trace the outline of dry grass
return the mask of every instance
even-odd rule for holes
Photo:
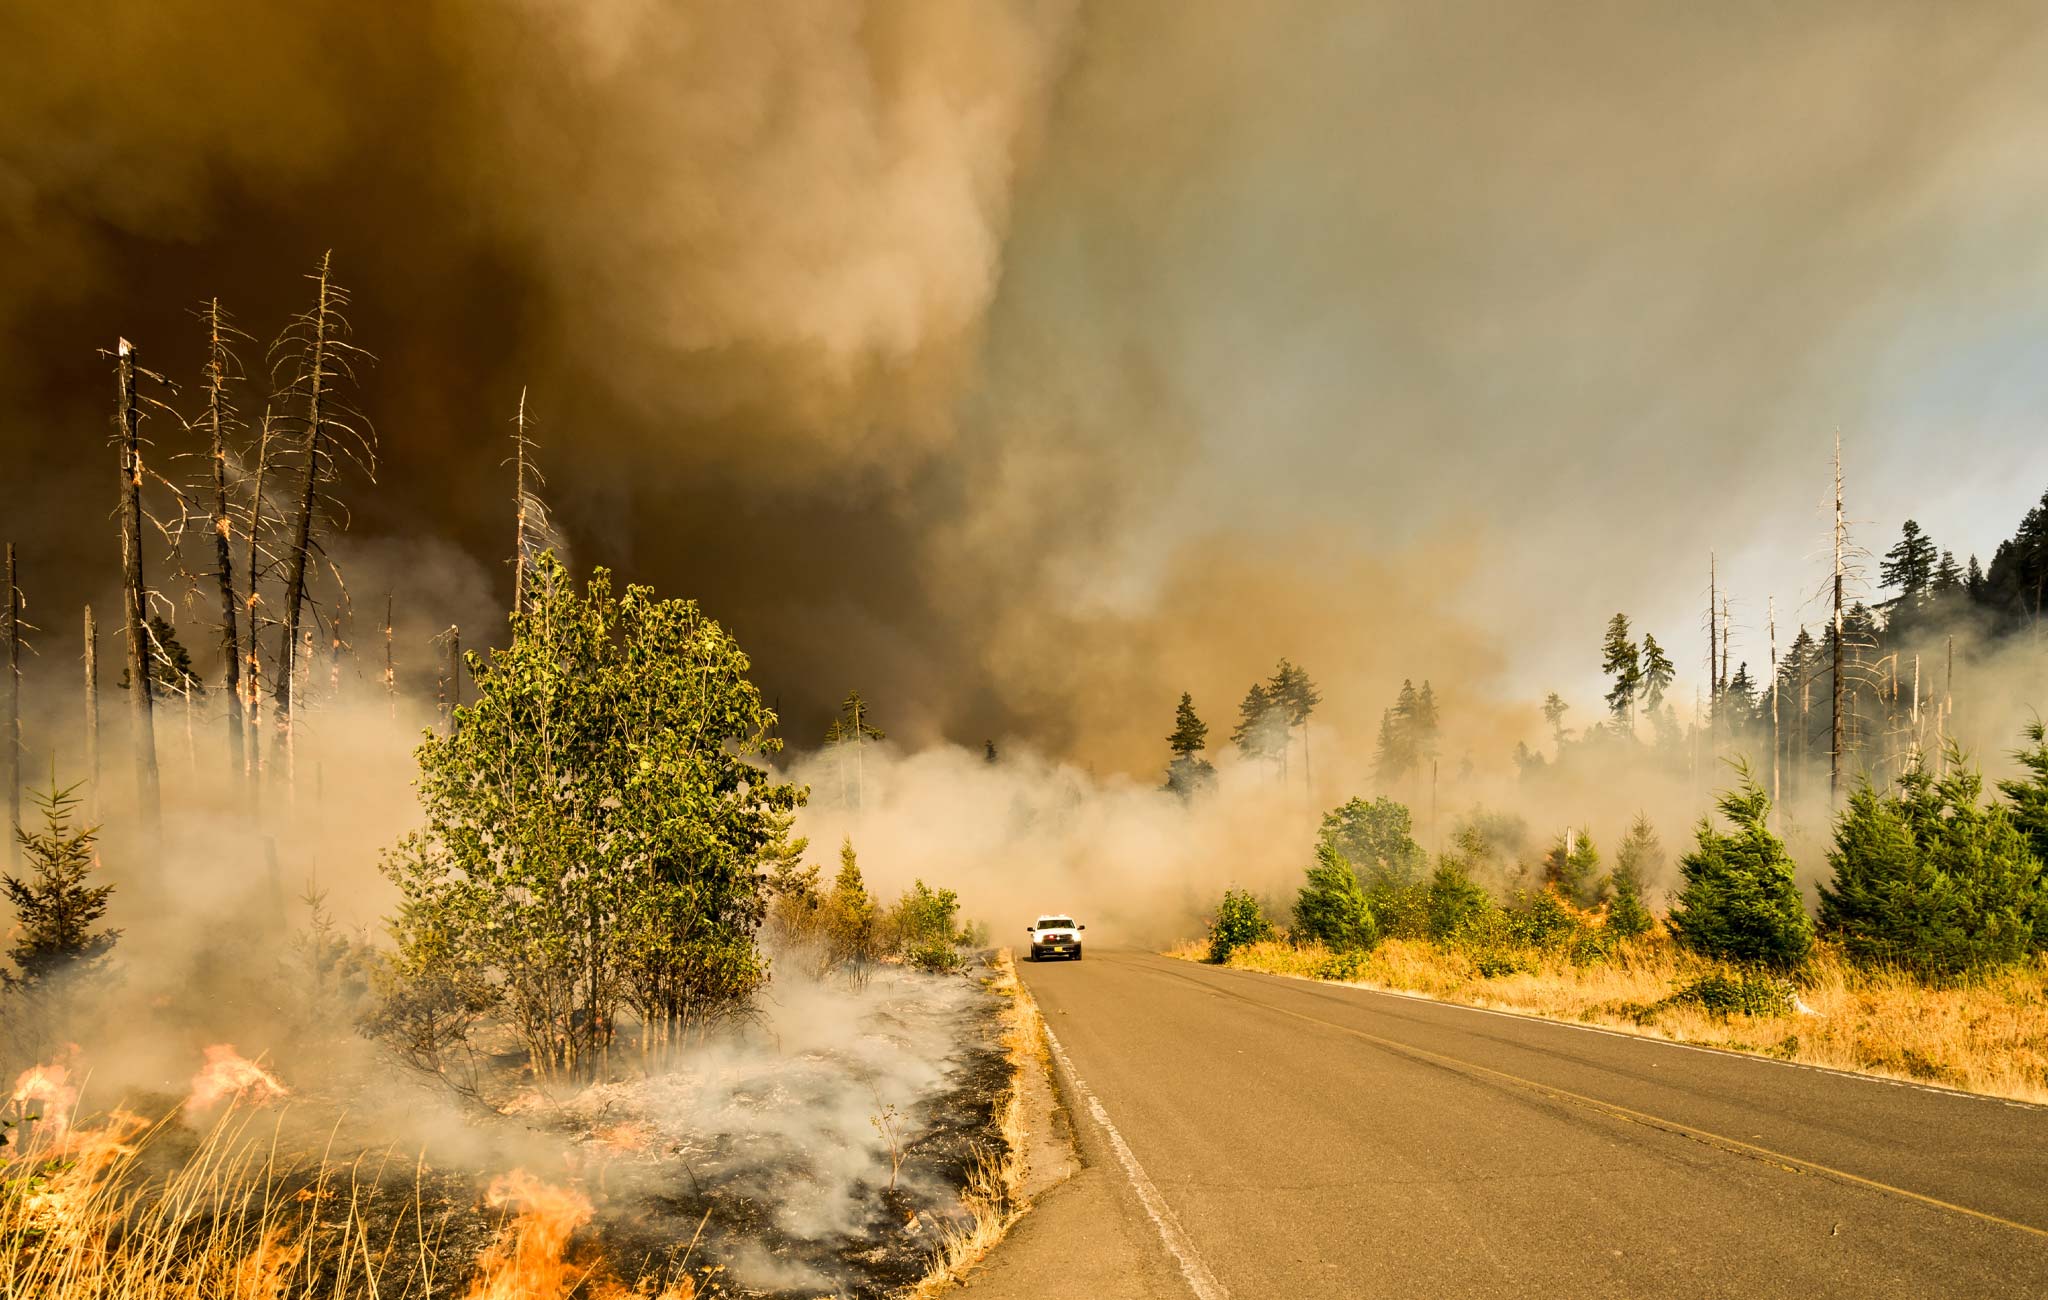
[[[0,1300],[271,1300],[373,1294],[393,1300],[415,1300],[447,1293],[437,1286],[434,1260],[443,1223],[420,1214],[418,1199],[382,1234],[373,1234],[363,1210],[365,1169],[350,1162],[295,1168],[278,1156],[271,1131],[232,1111],[212,1127],[189,1155],[162,1178],[146,1176],[144,1154],[169,1131],[119,1110],[103,1121],[36,1138],[19,1157],[0,1164]]]
[[[1709,974],[1736,975],[1731,968],[1691,957],[1662,937],[1625,944],[1613,960],[1576,967],[1561,953],[1517,950],[1527,969],[1491,978],[1481,976],[1467,952],[1426,940],[1388,940],[1363,957],[1348,983],[1460,1003],[1617,1028],[1654,1037],[1770,1055],[1777,1058],[2048,1104],[2048,958],[1961,988],[1931,988],[1905,975],[1857,970],[1824,946],[1797,989],[1801,1008],[1784,1015],[1715,1015],[1698,1006],[1667,1001],[1677,990]],[[1316,979],[1332,955],[1319,946],[1269,942],[1238,949],[1227,962],[1231,967]],[[1196,961],[1207,959],[1207,942],[1188,941],[1168,955]]]
[[[926,1275],[909,1294],[912,1300],[925,1300],[949,1290],[998,1243],[1028,1207],[1023,1190],[1027,1173],[1023,1099],[1025,1074],[1034,1062],[1049,1069],[1049,1050],[1040,1011],[1017,976],[1012,952],[1003,948],[996,958],[997,974],[989,986],[1007,999],[1002,1040],[1010,1061],[1009,1082],[997,1102],[996,1127],[1000,1141],[978,1150],[962,1200],[969,1216],[957,1227],[948,1228]]]
[[[445,1274],[440,1265],[449,1215],[429,1212],[417,1180],[404,1204],[369,1207],[387,1184],[382,1158],[292,1160],[278,1153],[279,1126],[232,1108],[180,1158],[172,1149],[195,1137],[169,1120],[153,1125],[122,1111],[90,1124],[53,1123],[0,1163],[0,1300],[325,1300],[369,1296],[382,1300],[572,1300],[691,1300],[696,1290],[689,1278],[628,1288],[599,1261],[573,1259],[570,1237],[590,1219],[590,1204],[579,1192],[512,1173],[494,1183],[488,1203],[506,1212],[487,1251],[452,1251],[462,1262]]]

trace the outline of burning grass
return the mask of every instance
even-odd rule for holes
[[[1700,990],[1744,990],[1744,972],[1690,956],[1662,935],[1620,944],[1610,959],[1578,966],[1568,952],[1533,949],[1513,953],[1513,969],[1506,971],[1460,948],[1422,939],[1389,939],[1367,953],[1338,956],[1320,946],[1271,941],[1240,947],[1228,958],[1230,967],[1423,995],[1447,1001],[1610,1027],[1640,1034],[2048,1104],[2048,958],[1961,988],[1932,988],[1902,974],[1858,970],[1825,946],[1800,978],[1793,1001],[1750,1014]],[[1206,941],[1188,941],[1170,950],[1169,955],[1199,962],[1209,955]]]
[[[967,979],[888,970],[856,990],[792,985],[762,1025],[699,1049],[680,1068],[541,1098],[515,1116],[427,1122],[454,1145],[457,1167],[391,1151],[357,1152],[341,1134],[365,1126],[339,1109],[369,1085],[359,1078],[309,1075],[303,1097],[265,1062],[218,1043],[182,1092],[129,1095],[126,1109],[92,1115],[80,1106],[81,1052],[33,1068],[0,1094],[0,1166],[0,1300],[307,1300],[374,1295],[381,1300],[679,1300],[902,1294],[957,1235],[980,1244],[987,1201],[999,1216],[1018,1198],[990,1135],[1014,1129],[1001,1096],[1010,1065],[997,1040],[999,999]],[[884,1143],[869,1113],[891,1116]]]

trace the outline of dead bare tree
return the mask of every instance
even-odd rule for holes
[[[527,389],[522,386],[514,421],[515,456],[507,459],[515,466],[515,528],[513,612],[515,616],[524,609],[524,579],[533,558],[545,549],[556,548],[557,541],[551,515],[540,493],[547,481],[533,461],[537,444],[533,441],[527,407]]]
[[[374,481],[374,437],[367,422],[340,401],[340,385],[355,382],[354,362],[369,355],[348,341],[347,291],[332,280],[332,251],[324,252],[311,278],[317,287],[314,305],[293,319],[272,349],[272,376],[290,375],[280,391],[281,406],[302,408],[300,434],[301,475],[287,534],[277,687],[278,737],[288,757],[293,740],[294,710],[301,667],[301,642],[313,554],[318,550],[314,520],[331,501],[322,490],[338,476],[341,462],[350,461]]]
[[[386,618],[383,627],[385,650],[383,680],[391,718],[396,721],[397,690],[396,685],[393,622],[393,599],[387,592]]]
[[[454,711],[460,704],[460,678],[461,656],[459,627],[452,625],[432,639],[432,644],[443,653],[437,676],[439,720],[441,735],[452,735],[455,727]]]
[[[92,609],[89,604],[84,607],[84,673],[85,749],[88,785],[87,811],[89,820],[97,822],[99,805],[100,767],[98,679],[97,670],[97,629]]]
[[[1846,687],[1844,668],[1844,607],[1846,532],[1840,432],[1835,433],[1832,595],[1832,709],[1829,795],[1831,808],[1839,804],[1842,756],[1844,741],[1844,706]]]
[[[1773,808],[1781,808],[1783,803],[1780,776],[1782,761],[1779,704],[1779,675],[1775,631],[1775,595],[1767,597],[1767,630],[1771,678],[1771,720],[1772,736],[1771,789]]]
[[[137,374],[163,380],[135,363],[133,345],[123,337],[116,347],[117,415],[121,480],[121,534],[124,572],[123,597],[130,689],[132,737],[137,767],[138,815],[147,833],[154,833],[161,825],[161,797],[153,728],[151,678],[147,628],[148,592],[145,582],[142,549],[142,502],[143,468],[140,429],[142,414],[137,389]]]
[[[261,737],[261,669],[259,636],[262,626],[260,581],[266,556],[261,542],[265,531],[264,490],[274,448],[275,402],[267,402],[258,437],[246,530],[245,599],[246,654],[243,693],[239,703],[245,713],[245,733],[248,738],[245,755],[251,797],[253,802],[263,769]]]
[[[239,634],[237,600],[231,552],[233,525],[229,499],[229,436],[236,426],[236,410],[230,397],[230,385],[243,377],[231,343],[248,337],[229,323],[217,297],[210,299],[198,313],[207,331],[207,353],[203,373],[205,404],[199,423],[208,436],[212,473],[211,519],[221,616],[220,642],[223,667],[230,770],[234,780],[246,780],[244,752],[244,722],[240,676],[242,660]],[[250,628],[252,648],[254,628]]]
[[[21,785],[20,766],[22,753],[20,652],[21,604],[15,543],[9,541],[5,548],[5,611],[0,616],[7,652],[5,735],[0,740],[0,748],[4,748],[4,767],[8,802],[9,862],[19,866],[20,795]]]
[[[1716,553],[1710,550],[1710,579],[1708,609],[1709,646],[1707,659],[1708,675],[1708,719],[1710,731],[1710,750],[1717,750],[1719,725],[1722,717],[1719,683],[1719,597]]]

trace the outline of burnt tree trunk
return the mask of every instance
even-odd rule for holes
[[[117,408],[120,435],[121,507],[121,535],[124,572],[123,595],[133,745],[137,769],[138,814],[146,831],[153,833],[161,823],[161,794],[153,730],[151,660],[145,623],[147,604],[142,552],[142,468],[139,437],[140,420],[133,346],[121,338],[116,350]]]
[[[259,433],[245,552],[246,671],[242,697],[236,704],[245,711],[245,731],[248,741],[245,752],[250,799],[254,805],[263,769],[261,734],[261,671],[259,641],[260,619],[260,600],[258,582],[265,484],[271,451],[273,411],[267,403]]]
[[[1832,584],[1832,625],[1833,631],[1830,778],[1829,787],[1830,807],[1837,806],[1839,799],[1844,732],[1845,683],[1844,678],[1844,568],[1846,532],[1840,446],[1840,437],[1837,433],[1835,442],[1833,563]]]
[[[88,784],[87,819],[97,824],[99,805],[99,790],[101,778],[97,658],[97,628],[91,605],[84,607],[84,742]]]
[[[301,617],[306,598],[313,518],[317,505],[327,419],[323,406],[331,376],[329,351],[334,310],[331,300],[331,251],[323,254],[317,274],[317,301],[309,320],[312,332],[303,377],[306,404],[305,455],[304,473],[289,530],[276,692],[280,739],[289,745],[300,650]]]
[[[9,862],[19,866],[21,728],[20,673],[19,659],[21,602],[19,596],[16,549],[11,541],[5,548],[5,610],[0,615],[7,652],[5,734],[0,743],[4,748],[4,776],[8,798]]]
[[[229,505],[225,426],[233,414],[225,393],[231,366],[224,336],[219,299],[210,299],[204,316],[208,329],[208,357],[205,369],[206,405],[203,417],[209,436],[214,488],[212,519],[221,610],[221,644],[231,780],[245,780],[244,739],[240,677],[241,657],[237,604],[231,557],[232,526]]]

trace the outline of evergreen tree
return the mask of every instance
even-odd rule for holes
[[[1579,908],[1592,908],[1599,904],[1606,891],[1606,882],[1599,876],[1599,855],[1590,835],[1577,831],[1568,844],[1564,835],[1558,837],[1544,860],[1543,881]]]
[[[1214,766],[1202,757],[1209,728],[1196,714],[1190,693],[1183,692],[1176,710],[1174,731],[1166,738],[1171,755],[1163,789],[1185,799],[1214,783]]]
[[[1608,910],[1607,926],[1623,937],[1634,937],[1647,932],[1654,926],[1654,917],[1644,898],[1646,883],[1663,869],[1664,853],[1660,840],[1646,814],[1638,814],[1617,850],[1616,865],[1611,879],[1612,897]]]
[[[2040,504],[2029,510],[2012,538],[1998,544],[1982,582],[1981,600],[2014,625],[2038,619],[2043,609],[2044,595],[2048,595],[2048,494],[2044,494]]]
[[[1322,697],[1305,670],[1282,657],[1267,684],[1268,695],[1285,728],[1282,739],[1283,751],[1293,728],[1300,728],[1303,736],[1305,767],[1308,753],[1308,721]]]
[[[1316,846],[1316,863],[1307,870],[1307,882],[1299,891],[1295,909],[1297,934],[1318,941],[1336,951],[1372,948],[1379,936],[1375,920],[1355,871],[1333,844],[1325,840]]]
[[[16,910],[16,925],[8,954],[19,973],[0,968],[0,986],[36,987],[60,976],[92,972],[101,966],[122,932],[92,928],[104,917],[114,886],[87,884],[95,865],[96,827],[72,824],[72,816],[78,805],[77,786],[60,789],[54,786],[33,794],[45,823],[38,832],[16,827],[15,837],[31,873],[24,878],[0,874],[0,889]]]
[[[1642,676],[1640,649],[1629,637],[1630,626],[1626,614],[1616,613],[1610,621],[1603,644],[1602,672],[1612,679],[1613,684],[1606,697],[1616,729],[1632,735],[1634,705],[1641,688]]]
[[[1903,525],[1901,539],[1886,553],[1880,564],[1880,582],[1882,586],[1897,589],[1898,593],[1887,605],[1917,606],[1934,583],[1939,551],[1915,521],[1909,519]]]
[[[878,932],[878,907],[872,895],[866,890],[854,847],[849,835],[842,840],[840,869],[825,902],[825,927],[829,957],[833,964],[843,969],[857,985],[865,979],[867,966],[881,956]]]
[[[998,752],[994,740],[990,738],[985,740],[984,757],[985,764],[993,765],[998,762]]]
[[[1668,919],[1678,943],[1704,956],[1784,970],[1803,964],[1812,947],[1812,924],[1804,910],[1791,862],[1781,841],[1768,830],[1770,799],[1746,767],[1740,767],[1737,787],[1722,793],[1717,804],[1731,830],[1718,831],[1710,818],[1702,818],[1697,828],[1697,848],[1680,859],[1684,885]]]
[[[1241,755],[1250,760],[1277,763],[1282,758],[1286,741],[1286,725],[1281,707],[1275,702],[1265,682],[1257,682],[1250,687],[1240,707],[1240,719],[1232,734],[1232,740]]]
[[[1742,739],[1757,722],[1760,707],[1758,689],[1744,662],[1738,665],[1737,671],[1724,687],[1720,700],[1720,705],[1729,734],[1738,739]]]
[[[1380,786],[1390,786],[1405,778],[1437,754],[1438,712],[1433,689],[1427,679],[1418,692],[1411,679],[1405,679],[1394,707],[1383,712],[1375,756],[1375,777]]]
[[[1450,939],[1493,908],[1492,900],[1483,888],[1473,881],[1462,863],[1448,858],[1440,862],[1429,882],[1426,903],[1426,930],[1430,937],[1439,941]]]
[[[1977,556],[1973,553],[1968,559],[1964,583],[1966,592],[1973,600],[1981,603],[1985,601],[1988,595],[1986,578]]]
[[[2008,808],[1981,804],[1982,778],[1955,754],[1951,771],[1937,779],[1921,767],[1900,778],[1897,795],[1881,794],[1866,782],[1856,790],[1837,822],[1835,844],[1829,855],[1835,877],[1821,889],[1821,923],[1858,963],[1908,968],[1925,978],[1944,981],[2018,961],[2037,945],[2033,927],[2043,905],[2042,866]]]
[[[1645,633],[1642,644],[1642,685],[1644,704],[1653,714],[1664,701],[1665,694],[1675,677],[1675,666],[1665,651],[1652,635]]]
[[[1355,797],[1324,815],[1318,833],[1318,844],[1328,845],[1359,872],[1362,884],[1371,890],[1387,885],[1403,886],[1413,882],[1424,863],[1425,853],[1412,837],[1412,819],[1407,806],[1382,796],[1368,803]]]
[[[1410,724],[1412,743],[1418,764],[1434,759],[1439,753],[1439,712],[1433,688],[1429,680],[1425,679],[1416,697]]]
[[[1964,591],[1965,582],[1964,574],[1951,551],[1943,550],[1932,578],[1931,589],[1935,594],[1946,596]]]
[[[2005,779],[1999,782],[1999,790],[2012,802],[2012,816],[2015,823],[2028,838],[2036,857],[2048,864],[2048,725],[2037,719],[2024,728],[2024,734],[2030,744],[2011,754],[2028,771],[2026,776]]]
[[[1570,707],[1556,691],[1552,691],[1547,694],[1542,707],[1542,712],[1547,724],[1551,727],[1555,743],[1561,748],[1566,738],[1566,733],[1562,725],[1562,720]]]
[[[869,722],[869,708],[858,689],[851,690],[840,706],[840,713],[827,728],[825,741],[830,744],[852,743],[857,744],[886,739],[886,732]]]

